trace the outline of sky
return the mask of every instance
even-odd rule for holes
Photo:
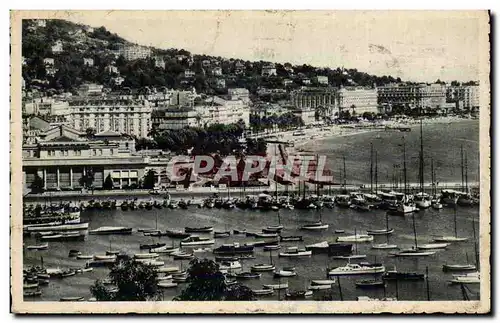
[[[266,60],[335,68],[340,67],[351,68],[377,75],[390,75],[410,81],[426,81],[477,80],[487,76],[488,32],[488,17],[484,11],[283,11],[148,11],[137,12],[117,11],[90,11],[66,12],[66,16],[61,17],[71,21],[90,25],[94,27],[104,26],[109,30],[132,42],[160,48],[183,48],[195,54],[205,54],[250,60]]]

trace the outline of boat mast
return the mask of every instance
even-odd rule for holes
[[[386,217],[386,230],[387,232],[386,236],[387,244],[389,244],[389,233],[388,235],[389,229],[389,223],[388,212],[385,212],[386,214],[385,213]]]
[[[370,143],[370,148],[371,146],[370,153],[370,193],[373,193],[373,143]]]
[[[417,239],[416,227],[415,220],[415,216],[413,211],[412,216],[413,228],[414,234],[415,250],[419,249],[418,248]]]
[[[465,170],[465,191],[468,195],[468,164],[467,157],[467,153],[466,151],[464,156]]]
[[[476,267],[479,272],[479,266],[480,264],[478,251],[478,247],[476,239],[476,235],[475,224],[474,219],[472,219],[473,233],[474,243],[475,257]]]
[[[431,158],[431,194],[433,197],[436,193],[435,192],[435,184],[434,169],[433,158]]]
[[[420,161],[419,174],[420,186],[420,190],[423,194],[424,190],[424,156],[423,137],[423,127],[422,120],[420,120]]]
[[[461,146],[461,178],[462,184],[461,182],[462,186],[461,186],[462,188],[462,192],[464,189],[464,160],[463,147],[463,143]]]
[[[355,240],[354,238],[355,246],[355,252],[356,256],[358,254],[357,247],[357,229],[355,226]]]
[[[375,152],[375,194],[377,194],[378,190],[378,155],[376,150]]]
[[[407,192],[407,177],[406,160],[406,148],[404,138],[403,136],[403,168],[404,186],[404,193],[406,198]]]
[[[458,237],[457,230],[457,208],[455,204],[454,209],[454,229],[455,237]]]
[[[346,189],[346,169],[345,154],[343,157],[343,184],[345,191]]]

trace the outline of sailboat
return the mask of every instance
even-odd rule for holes
[[[396,214],[404,215],[407,214],[415,212],[418,210],[415,204],[410,201],[408,197],[407,171],[406,164],[406,145],[404,140],[403,143],[403,165],[404,187],[404,195],[402,200],[399,204],[396,209]]]
[[[111,236],[109,239],[109,249],[110,250],[106,251],[106,255],[117,255],[121,252],[117,250],[113,250],[111,246]]]
[[[385,233],[387,241],[386,243],[376,244],[372,245],[372,249],[397,249],[398,247],[397,245],[389,243],[389,234],[395,231],[393,230],[395,229],[390,229],[389,226],[389,219],[387,211],[386,213],[386,228],[385,230],[384,229],[380,230],[367,230],[367,234],[373,235],[374,231],[380,232],[383,230],[386,232]],[[377,233],[380,234],[382,233]]]
[[[423,136],[423,129],[422,120],[420,120],[420,142],[419,165],[419,176],[420,188],[420,192],[415,195],[414,199],[416,206],[420,209],[425,209],[431,206],[431,200],[428,194],[424,192],[424,159]]]
[[[268,264],[262,264],[264,263],[252,265],[251,270],[253,272],[272,271],[276,270],[275,269],[275,265],[273,263],[272,256],[272,252],[271,250],[269,254],[270,256],[270,263]]]
[[[360,254],[358,254],[358,250],[357,245],[359,240],[357,238],[362,236],[357,234],[357,230],[355,227],[355,233],[354,237],[356,237],[354,240],[354,245],[355,251],[353,255],[347,255],[335,256],[334,259],[349,259],[347,260],[354,259],[361,259],[366,258],[366,255]]]
[[[457,211],[455,206],[454,211],[454,231],[455,235],[453,236],[443,236],[435,238],[434,239],[435,242],[458,242],[465,241],[469,238],[463,237],[458,237],[457,230]]]
[[[474,203],[473,202],[472,198],[469,193],[468,182],[468,171],[467,158],[467,154],[464,155],[463,148],[463,144],[461,148],[462,162],[462,174],[463,180],[462,185],[462,189],[465,193],[462,194],[458,197],[457,204],[461,206],[470,206]],[[465,183],[465,188],[463,185],[464,181]]]
[[[467,253],[466,254],[466,260],[467,264],[447,264],[443,265],[443,271],[470,271],[479,269],[478,252],[477,248],[477,244],[475,234],[475,229],[474,220],[472,220],[473,230],[474,240],[475,264],[470,264],[469,261]],[[474,274],[476,273],[471,273]]]
[[[329,228],[329,225],[322,222],[322,212],[320,209],[320,220],[317,222],[304,225],[299,229],[303,230],[325,230]]]
[[[434,163],[432,158],[431,161],[431,174],[432,190],[431,194],[433,195],[433,199],[431,201],[432,208],[438,210],[443,208],[443,206],[440,202],[439,199],[436,198],[437,189],[436,185],[437,185],[436,177],[434,167]]]
[[[278,223],[277,225],[273,225],[266,227],[268,228],[262,229],[263,234],[264,233],[276,233],[281,231],[284,227],[281,223],[280,214],[279,209],[277,213],[278,215]]]
[[[418,247],[417,238],[416,228],[415,223],[415,217],[413,213],[412,218],[413,225],[414,239],[414,246],[412,249],[404,250],[401,251],[396,253],[392,253],[392,255],[398,257],[427,256],[432,255],[436,253],[436,251],[422,249]]]

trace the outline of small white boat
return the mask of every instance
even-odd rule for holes
[[[76,273],[80,273],[91,272],[93,271],[93,268],[91,267],[87,267],[85,268],[81,268],[76,270]]]
[[[373,241],[374,238],[373,235],[361,234],[356,234],[358,235],[345,236],[336,238],[337,242],[369,242]]]
[[[274,272],[274,277],[293,277],[297,275],[298,274],[294,271],[283,270],[279,270]]]
[[[398,246],[394,244],[382,243],[380,244],[374,244],[372,245],[372,249],[398,249]]]
[[[467,276],[463,276],[453,277],[455,278],[451,280],[450,283],[455,284],[479,284],[480,282],[480,275],[471,275]]]
[[[353,264],[348,263],[347,265],[335,268],[329,271],[329,276],[353,275],[366,274],[370,274],[383,273],[385,270],[385,266],[378,264],[371,265]]]
[[[161,267],[156,269],[157,272],[160,273],[175,273],[179,272],[179,267],[172,266],[174,267]]]
[[[172,280],[173,278],[173,276],[171,275],[165,275],[167,276],[158,277],[157,280],[160,281]]]
[[[480,275],[480,273],[476,271],[476,272],[467,273],[461,274],[455,274],[451,275],[455,278],[462,277],[479,277]]]
[[[61,224],[56,225],[38,226],[32,226],[28,225],[25,229],[30,232],[51,231],[60,231],[81,230],[87,230],[89,225],[88,221],[87,223]]]
[[[34,245],[30,245],[25,248],[28,250],[44,250],[48,249],[48,243],[44,243],[46,244]]]
[[[251,271],[271,271],[275,270],[275,266],[272,264],[257,264],[252,266],[251,267]]]
[[[27,283],[23,284],[23,289],[34,289],[39,287],[39,283],[38,282],[36,283]]]
[[[159,254],[155,253],[136,253],[138,254],[134,254],[134,258],[141,259],[149,259],[158,258],[159,256]]]
[[[242,267],[241,263],[238,261],[232,261],[228,262],[223,262],[219,265],[219,269],[222,270],[228,270],[241,269]]]
[[[345,230],[341,229],[336,229],[334,232],[339,234],[344,233],[345,233]]]
[[[444,265],[443,266],[443,271],[467,271],[476,270],[476,266],[472,264],[452,264],[450,265],[446,264]]]
[[[313,280],[311,281],[311,285],[331,285],[337,282],[336,281],[335,279],[326,279],[324,280]]]
[[[288,248],[283,252],[279,253],[279,257],[309,257],[312,255],[312,251],[310,249],[309,251],[305,250],[298,249],[297,247],[290,247],[292,248]]]
[[[388,229],[371,229],[367,230],[367,234],[370,235],[386,235],[390,234],[394,232],[394,229],[392,228]]]
[[[142,263],[142,264],[151,266],[160,267],[164,265],[165,264],[164,261],[160,261],[152,259],[135,259],[134,261],[138,263]]]
[[[317,222],[315,223],[303,225],[300,229],[303,230],[325,230],[329,228],[329,225],[321,222]]]
[[[211,245],[215,243],[215,241],[214,239],[198,237],[199,236],[192,236],[182,240],[180,243],[181,246],[188,246],[207,245]]]
[[[451,244],[447,243],[429,243],[431,244],[426,244],[418,245],[418,248],[421,249],[425,250],[430,249],[443,249],[449,246]]]
[[[170,281],[161,281],[157,283],[157,286],[160,288],[166,288],[164,289],[170,288],[174,288],[178,286],[178,284]]]
[[[260,289],[252,290],[252,291],[256,296],[260,296],[271,295],[274,293],[274,289],[268,288],[263,288],[265,289]]]
[[[412,249],[408,249],[410,250],[405,250],[395,253],[390,254],[393,256],[400,257],[407,257],[424,256],[428,256],[433,255],[437,252],[436,251],[428,250]]]
[[[287,289],[288,287],[288,283],[284,283],[280,284],[264,284],[263,286],[266,288],[276,290]]]
[[[161,246],[163,247],[153,248],[149,250],[152,253],[172,254],[171,253],[181,250],[177,247],[167,246]]]
[[[433,239],[436,242],[460,242],[468,240],[469,239],[464,237],[446,236],[440,236],[442,237],[437,237]]]
[[[192,250],[194,251],[192,252],[197,253],[201,253],[210,252],[213,250],[210,248],[197,248]]]
[[[90,230],[89,229],[89,234],[103,234],[101,235],[110,234],[132,234],[132,228],[126,227],[104,226],[96,229]]]
[[[116,260],[116,255],[95,255],[93,256],[94,260]]]
[[[281,245],[277,244],[273,244],[271,245],[267,245],[263,246],[263,251],[267,251],[278,250],[281,248]]]
[[[77,254],[76,259],[80,260],[84,260],[93,259],[94,257],[94,255],[78,255]]]

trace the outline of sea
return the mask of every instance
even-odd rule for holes
[[[458,236],[469,238],[464,242],[454,243],[430,256],[424,257],[406,258],[392,257],[389,250],[371,250],[371,243],[357,243],[354,253],[367,255],[366,259],[351,260],[352,264],[363,261],[382,263],[390,270],[428,274],[427,281],[410,281],[388,282],[386,288],[368,290],[356,288],[355,281],[380,277],[371,275],[355,276],[341,276],[339,283],[333,285],[331,290],[314,292],[313,299],[356,300],[360,295],[373,298],[394,297],[401,301],[452,300],[464,300],[464,293],[458,285],[451,285],[452,274],[443,272],[441,267],[445,264],[475,263],[475,251],[473,221],[477,232],[479,225],[479,207],[459,207],[456,212]],[[106,226],[123,226],[135,228],[157,228],[161,230],[172,229],[182,230],[187,226],[213,226],[216,231],[240,229],[257,232],[269,225],[278,224],[278,212],[270,211],[207,209],[192,206],[188,209],[163,209],[124,211],[119,210],[82,211],[82,221],[90,222],[90,229]],[[369,175],[370,142],[378,153],[378,165],[382,178],[386,172],[389,180],[394,163],[400,163],[402,158],[401,136],[405,136],[410,180],[417,181],[420,132],[418,126],[408,133],[390,132],[373,132],[318,141],[307,147],[312,151],[329,156],[334,170],[340,168],[335,164],[345,156],[347,182],[365,182]],[[280,210],[280,221],[284,226],[283,235],[303,235],[304,242],[282,242],[282,249],[294,246],[303,247],[309,244],[325,241],[335,241],[336,237],[364,232],[368,229],[384,229],[386,224],[386,212],[379,209],[364,213],[348,209],[334,208],[318,210]],[[459,123],[424,125],[424,160],[433,159],[438,180],[461,182],[460,145],[468,155],[468,177],[470,181],[478,181],[479,137],[479,122],[467,120]],[[141,252],[138,245],[155,242],[164,242],[168,245],[179,245],[179,240],[166,237],[153,238],[134,231],[133,235],[88,235],[86,241],[76,242],[50,242],[47,251],[24,251],[24,267],[41,264],[41,256],[45,267],[78,268],[84,267],[86,261],[68,257],[69,250],[76,249],[85,254],[103,254],[110,248],[130,255]],[[261,247],[256,247],[255,259],[242,260],[243,271],[249,271],[252,264],[273,262],[279,268],[291,266],[296,267],[297,277],[274,279],[272,272],[263,272],[261,279],[241,280],[243,284],[253,289],[261,289],[263,284],[288,283],[291,290],[305,290],[313,279],[326,279],[326,269],[346,265],[347,261],[334,259],[324,254],[303,258],[279,258],[278,251],[264,252]],[[61,279],[51,279],[49,285],[41,287],[42,297],[26,297],[24,301],[57,301],[62,297],[82,296],[86,299],[91,298],[90,287],[97,279],[106,279],[109,269],[95,267],[93,271]],[[440,210],[429,209],[414,214],[418,243],[430,243],[435,236],[454,235],[454,212],[452,208],[444,208]],[[389,216],[389,226],[395,230],[389,237],[389,242],[403,248],[410,248],[414,245],[413,216]],[[199,246],[195,248],[214,248],[224,243],[241,242],[250,242],[261,239],[239,235],[232,235],[227,238],[217,239],[214,246]],[[328,230],[317,232],[303,231],[299,229],[303,224],[320,219],[329,225]],[[164,261],[166,266],[177,266],[182,269],[188,269],[189,260],[175,261],[167,255],[161,255],[159,260]],[[177,288],[164,290],[163,299],[167,301],[180,294],[186,284],[180,284]],[[469,300],[479,300],[479,285],[468,285],[465,292]],[[284,299],[284,292],[276,293],[258,300],[271,300]],[[213,252],[202,252],[194,254],[200,258],[214,259]],[[35,237],[28,237],[23,240],[25,245],[37,244]],[[386,243],[386,236],[375,236],[373,243]],[[335,230],[345,230],[339,235]]]

